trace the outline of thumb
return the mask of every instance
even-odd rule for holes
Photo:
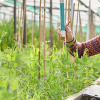
[[[71,31],[67,24],[65,26],[65,31],[69,33],[71,33]]]

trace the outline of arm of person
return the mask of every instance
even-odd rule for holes
[[[74,51],[75,53],[78,46],[78,55],[80,59],[82,55],[83,57],[84,52],[86,48],[88,49],[87,53],[88,57],[91,56],[95,55],[100,53],[100,35],[86,42],[82,42],[82,43],[76,41],[75,43],[73,40],[73,42],[69,48],[70,48],[70,51],[69,51],[72,55]],[[69,45],[68,42],[67,45]]]
[[[82,42],[82,43],[76,41],[76,39],[73,40],[73,37],[71,31],[67,25],[68,24],[65,25],[66,35],[66,43],[70,50],[69,52],[73,55],[74,51],[75,53],[78,46],[78,55],[80,59],[82,55],[83,57],[84,52],[86,48],[88,49],[87,54],[88,56],[92,56],[97,54],[100,53],[100,35],[86,42]],[[64,42],[65,40],[63,37],[62,39],[60,28],[58,28],[57,31],[59,38],[63,40]],[[60,25],[59,23],[58,27]],[[73,42],[70,42],[71,41]]]

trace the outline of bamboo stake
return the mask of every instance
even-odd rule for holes
[[[43,13],[44,13],[42,9],[41,10],[41,32],[40,36],[41,44],[44,40],[43,36],[44,38],[43,34],[44,36],[44,32],[43,27],[44,29],[43,25],[43,21],[44,17]]]
[[[19,37],[20,33],[20,24],[19,20],[20,22],[19,17],[19,5],[18,8],[18,48],[20,48],[19,44],[20,46],[20,35]]]
[[[32,45],[33,43],[33,11],[32,13]]]
[[[96,37],[95,26],[94,22],[93,25],[93,34],[94,32],[93,36]],[[95,22],[95,18],[94,16],[94,20]]]
[[[93,37],[93,12],[91,12],[91,40]]]
[[[91,0],[89,0],[89,39],[91,39]]]
[[[46,0],[44,0],[44,59],[43,57],[44,63],[44,85],[45,83],[45,9],[46,11],[45,6]]]
[[[66,25],[66,21],[67,11],[67,0],[66,0],[66,4],[65,11],[65,23]]]
[[[83,40],[82,28],[81,23],[81,19],[80,12],[79,10],[79,15],[80,27],[80,39],[79,37],[81,43]]]
[[[77,13],[77,17],[76,28],[76,33],[75,36],[77,40],[77,31],[78,19],[79,7],[79,3],[78,1],[78,6]]]
[[[20,49],[20,53],[21,51],[21,44],[20,31],[20,25],[22,14],[22,12],[23,2],[21,8],[21,13],[19,17],[19,5],[18,8],[18,46]]]
[[[73,26],[74,16],[75,4],[74,2],[73,13],[72,22],[71,26],[72,30],[73,33],[74,27]],[[75,67],[75,57],[73,57],[74,59],[74,69]],[[75,74],[75,70],[73,74],[74,75]]]
[[[67,15],[67,0],[66,0],[66,4],[65,13],[65,23],[66,25],[66,21],[67,17],[66,19]],[[67,54],[66,42],[66,35],[65,38],[65,53]],[[63,42],[63,44],[64,44],[64,43]],[[66,54],[66,56],[67,56],[67,55]]]
[[[71,28],[73,33],[73,29],[74,27],[73,26],[74,16],[75,4],[74,2],[73,13],[72,21]]]
[[[16,0],[14,0],[14,40],[17,41],[17,37],[16,26]],[[4,15],[4,20],[5,18],[5,13]]]
[[[70,20],[70,0],[68,2],[68,23]]]
[[[70,0],[68,2],[68,22],[72,23],[71,22],[70,11]],[[68,91],[68,83],[66,87],[67,89],[67,93]],[[67,73],[67,79],[68,77],[68,71]],[[70,25],[69,28],[71,25],[70,23]],[[69,58],[70,60],[70,57]],[[67,68],[67,65],[66,66]]]
[[[80,25],[79,32],[79,40],[81,43],[81,28],[80,17],[80,10],[79,13],[79,21]]]
[[[66,25],[66,21],[67,17],[66,19],[67,13],[67,0],[66,0],[66,4],[65,15],[65,23]],[[67,58],[67,49],[66,44],[65,45],[65,52]],[[68,83],[67,85],[67,93],[68,91]],[[66,43],[66,35],[65,37],[65,43]],[[67,73],[67,79],[68,77],[68,71]],[[69,25],[69,21],[68,19],[68,23]],[[68,6],[69,8],[69,5]],[[68,14],[69,14],[69,13],[68,12]],[[66,66],[67,68],[67,65]],[[63,66],[62,67],[63,69]],[[62,72],[62,69],[61,70]],[[62,83],[62,82],[61,81],[61,83]]]
[[[24,23],[25,19],[24,21],[25,17],[25,12],[26,8],[25,10],[26,6],[26,0],[24,2],[24,7],[23,18],[23,23],[22,34],[22,45],[23,43],[23,37],[24,27]]]
[[[40,56],[41,44],[41,0],[40,0],[40,4],[39,13],[39,62],[38,73],[38,77],[40,80]]]
[[[91,14],[89,14],[89,39],[91,39]]]
[[[20,19],[19,28],[20,26],[19,31],[20,32],[21,25],[20,25],[22,17],[22,14],[23,4],[22,2],[21,10]],[[21,36],[20,39],[20,53],[21,51],[21,47],[22,49],[21,42]]]
[[[50,46],[52,49],[53,45],[53,32],[52,19],[52,0],[50,0]],[[52,50],[51,55],[53,52]]]
[[[67,0],[66,0],[66,4],[65,13],[65,23],[66,25],[66,21],[67,17],[66,19],[67,15]],[[66,35],[65,38],[65,51],[67,57],[67,53],[66,42]]]

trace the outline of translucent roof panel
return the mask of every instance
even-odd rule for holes
[[[27,20],[32,20],[32,13],[33,11],[36,15],[36,21],[39,21],[39,11],[40,3],[39,5],[40,0],[35,0],[35,5],[36,9],[34,9],[34,0],[26,0],[27,10],[26,15],[27,13]],[[89,7],[89,0],[80,0],[79,1],[81,1],[80,3],[80,7],[79,7],[81,14],[82,24],[83,26],[87,24],[88,22],[88,15],[89,9],[86,7]],[[1,5],[3,2],[5,6],[6,5],[7,6],[8,4],[9,8],[8,6],[7,8],[2,5],[0,11],[0,12],[4,13],[3,12],[8,14],[13,15],[14,0],[0,0]],[[52,9],[53,11],[53,23],[57,23],[60,19],[60,4],[59,0],[52,0],[53,4],[52,3],[53,9]],[[99,13],[100,12],[99,10],[100,4],[99,0],[91,0],[91,7],[92,11],[96,12],[95,13]],[[50,0],[46,0],[46,22],[50,22]],[[76,24],[77,14],[78,3],[78,0],[74,0],[73,1],[75,4],[74,20],[74,24]],[[100,17],[99,17],[95,14],[94,15],[94,22],[96,25],[100,25]],[[17,16],[18,14],[18,4],[20,7],[20,12],[21,10],[21,5],[23,1],[24,0],[16,0],[17,2]],[[42,0],[42,16],[43,14],[44,8],[43,10],[44,4],[44,0]],[[66,5],[66,0],[64,0],[64,1]]]

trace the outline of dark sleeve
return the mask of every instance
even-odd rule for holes
[[[78,49],[78,55],[80,59],[82,55],[83,56],[85,50],[87,47],[88,51],[87,52],[88,56],[92,56],[97,54],[100,53],[100,35],[86,42],[81,42],[83,43],[77,42],[76,41],[74,45],[70,47],[70,51],[69,51],[73,56],[73,52],[76,52],[77,47]]]

